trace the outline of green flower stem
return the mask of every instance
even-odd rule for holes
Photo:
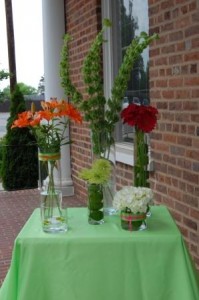
[[[59,195],[57,195],[55,187],[54,176],[54,170],[56,167],[56,165],[57,161],[55,160],[50,159],[50,156],[49,159],[48,159],[43,162],[47,164],[48,176],[49,181],[48,182],[47,194],[44,199],[44,205],[48,207],[48,216],[51,217],[53,216],[53,212],[54,202],[55,202],[57,207],[59,211],[60,216],[62,216],[62,212],[59,205]],[[48,154],[42,153],[42,155],[50,155]],[[42,156],[40,158],[42,161]],[[57,155],[55,154],[54,154],[52,155]]]
[[[139,187],[137,186],[143,187],[147,187],[149,186],[148,181],[148,173],[147,169],[148,163],[148,147],[145,141],[145,134],[143,131],[136,127],[135,131],[134,156],[134,186]]]

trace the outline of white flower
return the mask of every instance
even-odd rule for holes
[[[153,193],[151,189],[150,188],[142,187],[124,186],[120,191],[116,192],[113,202],[113,206],[118,210],[123,210],[127,208],[128,208],[134,213],[138,213],[147,212],[147,207],[153,200]]]

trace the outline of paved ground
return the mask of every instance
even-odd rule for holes
[[[8,270],[10,264],[13,246],[14,241],[17,235],[33,211],[37,207],[39,207],[39,192],[36,188],[31,190],[25,190],[8,192],[4,191],[0,191],[0,287],[2,283]],[[64,197],[64,202],[67,203],[68,207],[76,206],[85,206],[85,203],[76,200],[75,196],[73,197]]]
[[[6,126],[7,118],[9,117],[9,113],[1,113],[0,111],[0,138],[4,136],[6,132]]]

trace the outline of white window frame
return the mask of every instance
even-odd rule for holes
[[[104,94],[107,99],[111,97],[111,91],[113,86],[114,78],[116,74],[116,70],[118,70],[117,62],[113,61],[113,50],[117,49],[117,45],[114,45],[113,38],[117,33],[111,27],[106,30],[104,39],[108,41],[103,44],[103,65],[104,87]],[[132,166],[134,166],[134,145],[132,141],[132,143],[124,142],[116,142],[115,146],[116,152],[116,161]],[[105,18],[109,19],[114,22],[114,18],[117,18],[117,14],[118,12],[115,5],[116,1],[110,0],[102,0],[102,20]],[[148,151],[149,158],[148,171],[154,171],[154,162],[151,158],[150,143],[150,138],[148,134],[148,138],[149,152]],[[116,131],[116,139],[120,134],[119,130],[122,130],[122,126],[117,126]]]
[[[116,45],[113,45],[113,35],[116,34],[113,30],[112,27],[111,27],[106,30],[105,35],[105,40],[107,40],[108,41],[103,44],[103,65],[104,87],[104,94],[106,98],[106,99],[110,98],[114,80],[115,75],[117,75],[113,73],[115,72],[114,67],[113,57],[112,53],[114,47],[116,50]],[[134,164],[133,157],[134,159],[133,150],[134,152],[134,147],[133,143],[123,142],[116,142],[115,149],[116,147],[116,161],[129,165],[133,166]],[[115,17],[117,12],[115,6],[115,0],[112,4],[110,0],[102,0],[102,19],[107,18],[111,20]],[[116,129],[116,135],[117,137],[119,133],[118,130],[120,129]],[[116,65],[116,69],[118,69]]]

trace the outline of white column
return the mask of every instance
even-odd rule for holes
[[[43,37],[44,59],[44,67],[45,89],[45,99],[47,100],[53,97],[60,99],[64,99],[64,93],[61,87],[60,82],[59,68],[60,58],[61,49],[63,44],[63,38],[65,31],[64,1],[65,0],[42,0],[43,29]],[[63,195],[74,195],[74,190],[73,183],[71,178],[70,155],[70,150],[69,145],[64,145],[66,146],[62,146],[61,153],[62,190]],[[69,128],[66,133],[66,135],[69,135]]]

